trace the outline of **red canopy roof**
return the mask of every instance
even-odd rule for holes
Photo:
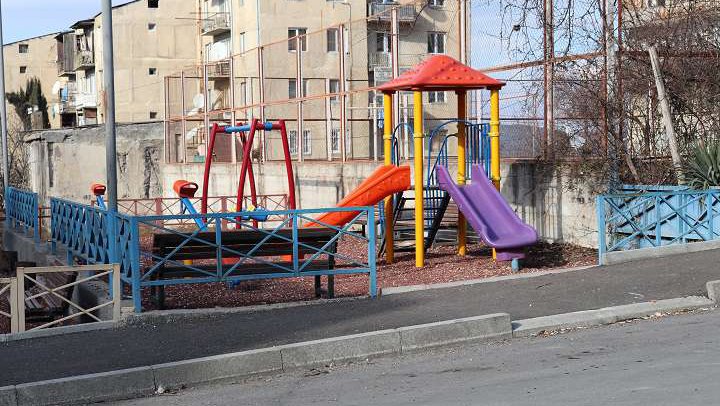
[[[498,88],[504,86],[504,82],[494,79],[479,71],[471,68],[446,55],[434,55],[393,80],[376,88],[382,92],[389,93],[398,91],[447,90],[466,90],[488,88]]]

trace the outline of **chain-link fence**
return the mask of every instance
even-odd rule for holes
[[[503,158],[560,159],[599,163],[608,176],[636,176],[644,171],[636,167],[666,159],[668,154],[653,75],[647,55],[647,46],[658,45],[675,122],[684,146],[690,146],[697,135],[713,138],[720,128],[720,112],[713,101],[720,85],[712,73],[718,60],[718,5],[713,1],[653,4],[616,0],[411,0],[395,2],[364,1],[307,3],[307,9],[322,17],[276,24],[268,22],[259,46],[250,46],[251,31],[230,32],[232,56],[216,58],[215,43],[204,38],[206,63],[166,78],[168,162],[203,162],[206,154],[207,128],[214,123],[228,124],[257,118],[268,121],[285,120],[288,126],[292,157],[296,160],[382,160],[383,100],[374,89],[435,53],[447,54],[506,82],[501,94],[501,149]],[[454,134],[456,126],[442,124],[457,117],[457,97],[450,92],[428,92],[423,95],[425,134],[441,126],[443,135]],[[413,95],[401,93],[395,98],[396,134],[402,159],[413,156],[411,126],[413,119]],[[269,132],[259,137],[252,153],[265,160],[283,159],[279,133]],[[475,91],[469,94],[468,118],[475,122],[489,122],[489,92]],[[219,140],[214,152],[220,162],[237,162],[240,148],[229,136]],[[243,31],[242,25],[234,21],[232,30]]]

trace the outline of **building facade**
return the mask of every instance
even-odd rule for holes
[[[6,92],[10,93],[25,89],[28,80],[35,78],[39,79],[42,92],[48,102],[48,116],[52,127],[60,127],[60,101],[57,93],[62,79],[58,77],[55,60],[56,46],[55,33],[18,41],[4,45]],[[8,121],[10,128],[19,125],[19,118],[12,106],[8,104]]]
[[[180,163],[203,162],[206,154],[207,130],[213,123],[225,124],[257,118],[263,120],[285,120],[289,130],[291,155],[297,160],[379,159],[382,153],[382,98],[372,89],[425,59],[429,54],[442,53],[460,59],[459,0],[432,0],[395,2],[359,0],[339,1],[317,0],[270,0],[262,1],[198,0],[199,18],[200,55],[196,66],[166,78],[166,160]],[[431,126],[438,120],[455,117],[455,97],[441,92],[425,94],[427,105],[425,120]],[[282,155],[278,135],[269,134],[254,145],[256,155],[269,160],[280,159]],[[239,145],[228,137],[218,140],[215,152],[216,162],[237,162]],[[398,122],[410,122],[412,118],[412,96],[401,95],[396,109]],[[412,154],[408,131],[399,131],[405,157]]]
[[[197,8],[194,2],[182,0],[137,0],[113,8],[116,120],[120,122],[138,122],[160,120],[164,118],[163,76],[184,66],[194,64],[197,59]],[[56,36],[57,76],[66,80],[60,91],[62,126],[67,127],[104,123],[103,102],[103,63],[102,16],[98,14],[92,18],[76,22],[71,29]]]

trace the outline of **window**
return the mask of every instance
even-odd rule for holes
[[[149,119],[153,120],[158,118],[157,117],[158,113],[156,112],[151,111],[150,113],[149,111]]]
[[[295,130],[291,130],[287,133],[288,137],[288,141],[290,153],[292,155],[296,155],[297,153],[297,131]]]
[[[331,153],[339,153],[340,151],[340,129],[338,128],[333,128],[331,131]]]
[[[326,31],[327,39],[327,52],[338,52],[338,33],[339,33],[337,28],[331,28]]]
[[[29,51],[29,45],[27,44],[19,44],[19,50],[18,50],[20,54],[27,54]]]
[[[150,31],[152,32],[156,30],[156,23],[154,23],[150,22],[152,23],[148,23],[148,31]]]
[[[297,98],[297,83],[296,79],[289,79],[288,82],[288,97],[289,99],[293,99]]]
[[[376,32],[376,52],[383,53],[387,53],[391,52],[391,47],[390,34],[385,32]]]
[[[27,67],[25,66],[20,66],[19,71],[22,75],[23,74],[27,72]]]
[[[157,75],[157,68],[152,67],[148,69],[148,74],[152,76]]]
[[[335,94],[339,93],[340,91],[340,81],[337,79],[329,79],[328,82],[328,93]],[[339,98],[339,96],[335,95],[330,97],[330,101],[334,103],[338,102]]]
[[[303,52],[307,51],[307,38],[306,34],[307,32],[307,28],[288,28],[288,51],[293,52],[297,50],[297,41],[299,36],[300,45]]]
[[[239,53],[244,53],[246,50],[246,34],[247,33],[243,32],[239,34],[238,39],[238,43]]]
[[[311,155],[312,153],[312,139],[310,130],[303,130],[303,136],[302,140],[303,144],[302,148],[303,152],[303,155]]]
[[[436,7],[440,7],[444,6],[444,0],[429,0],[428,4],[431,6]]]
[[[429,92],[428,93],[428,103],[444,103],[446,102],[445,93],[444,91],[431,91]]]
[[[159,8],[159,0],[148,0],[148,8]]]
[[[445,33],[435,32],[428,32],[428,53],[433,54],[441,54],[445,53]]]

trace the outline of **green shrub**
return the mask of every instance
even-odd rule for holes
[[[685,183],[693,189],[707,189],[711,187],[720,186],[720,142],[716,141],[712,141],[703,146],[699,145],[695,147],[686,161],[684,167],[683,172]]]

